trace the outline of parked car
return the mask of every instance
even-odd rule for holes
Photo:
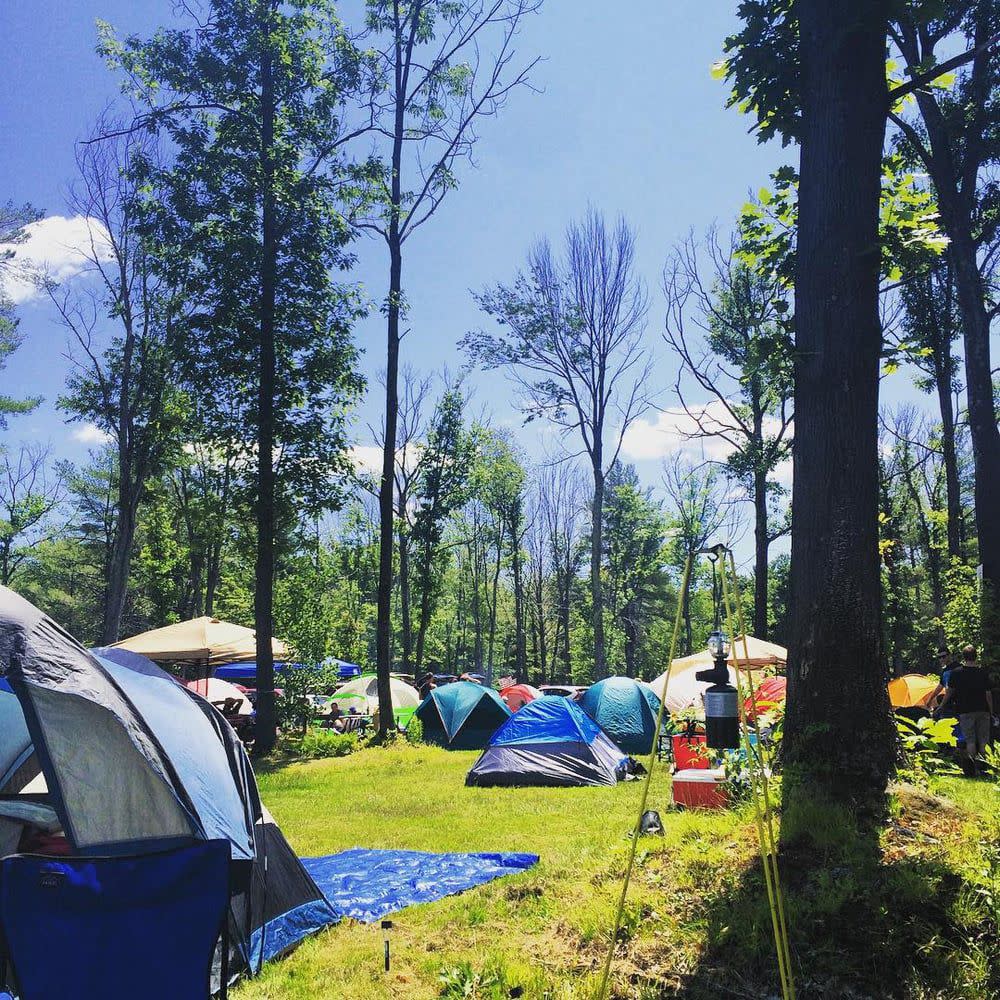
[[[550,695],[568,697],[575,701],[579,701],[583,694],[587,691],[589,686],[549,684],[538,686],[543,695]]]

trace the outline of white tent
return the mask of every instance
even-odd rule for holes
[[[363,714],[373,715],[378,707],[377,676],[367,675],[355,679],[342,686],[332,696],[346,712],[353,705]],[[410,685],[396,678],[390,678],[390,690],[394,712],[418,707],[421,701],[419,693]]]
[[[670,677],[664,702],[666,710],[671,714],[676,714],[690,708],[702,708],[702,695],[711,684],[696,680],[696,669],[688,669]],[[659,698],[662,694],[663,675],[656,680],[647,684]],[[729,675],[729,683],[736,687],[736,676],[735,671],[731,666],[728,671]]]
[[[709,685],[696,680],[696,671],[712,668],[714,661],[709,651],[705,650],[673,661],[665,704],[668,712],[675,713],[701,705],[701,695]],[[728,659],[730,681],[735,687],[736,681],[734,667],[738,661],[740,668],[754,670],[783,667],[787,659],[787,651],[783,646],[750,636],[738,636],[732,643]],[[665,672],[647,684],[658,697],[662,697]]]
[[[253,707],[247,696],[234,685],[222,679],[213,677],[189,681],[185,684],[187,688],[204,698],[217,707],[226,701],[233,700],[239,703],[238,715],[250,715],[253,711]]]

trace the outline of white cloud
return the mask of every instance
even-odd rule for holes
[[[109,236],[102,224],[95,219],[80,215],[69,217],[53,215],[26,226],[27,239],[15,247],[13,267],[15,273],[6,277],[5,292],[16,304],[23,304],[42,295],[37,279],[44,278],[60,283],[70,280],[87,269],[89,260],[95,256],[103,260],[109,259],[111,253]]]
[[[623,440],[622,451],[625,456],[634,460],[650,460],[661,459],[679,453],[695,461],[723,461],[735,450],[728,442],[719,437],[692,437],[698,433],[698,421],[681,406],[663,409],[656,414],[655,421],[639,418],[627,429]],[[707,430],[721,429],[720,421],[730,422],[722,402],[714,401],[699,407],[691,408]]]
[[[383,460],[383,450],[381,446],[375,445],[354,445],[349,450],[349,455],[356,472],[376,476],[381,476]],[[418,442],[409,444],[405,451],[397,448],[396,457],[397,466],[402,462],[408,472],[412,472],[417,466],[424,448],[423,444]]]
[[[71,436],[73,440],[79,443],[87,445],[102,445],[112,441],[112,435],[102,429],[95,424],[89,422],[81,425],[73,430]]]
[[[382,448],[374,445],[355,445],[350,448],[350,459],[359,473],[365,473],[373,475],[380,475],[382,466]]]
[[[661,459],[678,454],[693,462],[724,462],[735,450],[732,444],[719,436],[699,437],[699,421],[706,432],[721,431],[726,427],[733,426],[733,421],[722,402],[715,400],[702,406],[691,406],[691,413],[679,406],[658,411],[654,422],[641,418],[633,423],[626,432],[623,440],[622,453],[628,458],[639,461]],[[790,456],[777,465],[772,475],[777,482],[790,487],[792,482],[792,462]],[[765,433],[776,434],[781,426],[776,418],[765,418]]]

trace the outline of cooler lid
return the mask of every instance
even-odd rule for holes
[[[701,768],[699,769],[685,769],[677,771],[673,777],[673,781],[690,782],[717,783],[725,780],[723,769],[711,769]]]

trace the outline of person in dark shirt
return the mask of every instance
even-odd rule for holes
[[[993,702],[988,675],[979,665],[975,648],[969,645],[962,650],[962,663],[949,673],[945,695],[941,705],[941,714],[957,715],[966,744],[966,752],[971,763],[971,770],[974,775],[979,767],[979,758],[990,740],[990,725],[993,712]]]
[[[942,698],[947,687],[947,682],[950,671],[959,665],[958,661],[952,658],[948,646],[942,645],[938,648],[936,655],[940,681],[926,703],[932,709],[939,707],[939,703]]]

